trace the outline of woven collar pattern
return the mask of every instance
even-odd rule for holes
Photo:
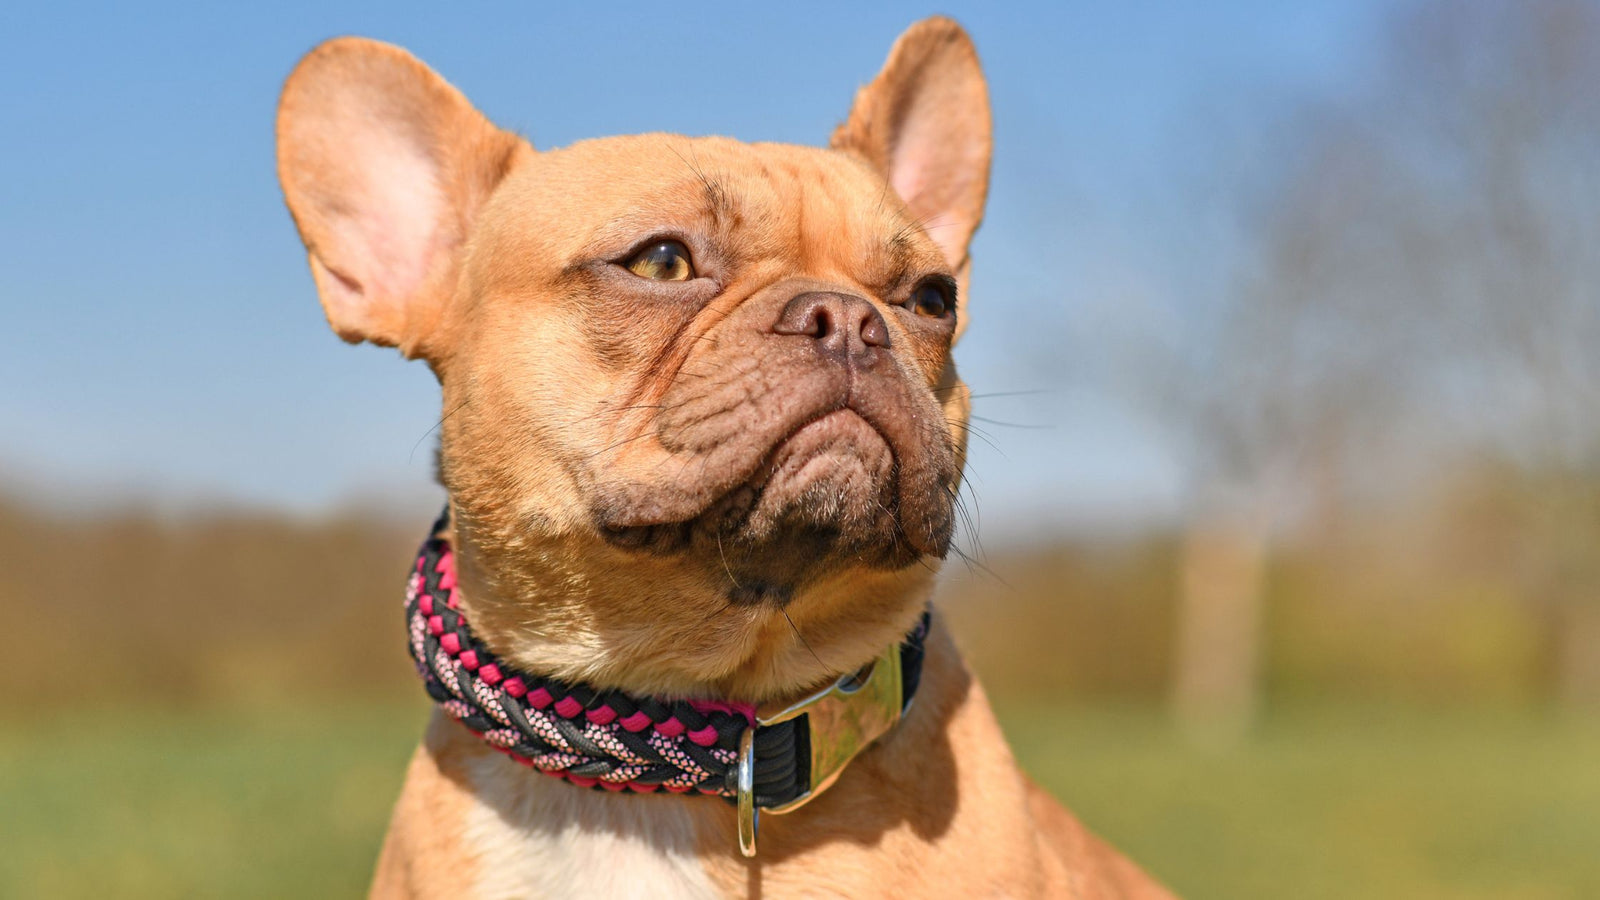
[[[470,631],[458,601],[453,551],[441,534],[446,520],[442,517],[422,547],[407,586],[406,610],[410,652],[430,696],[451,716],[517,762],[579,786],[611,791],[694,793],[733,799],[736,794],[736,763],[742,732],[757,726],[753,705],[688,699],[670,700],[635,696],[515,671],[500,661]],[[755,801],[762,808],[780,806],[809,789],[809,732],[803,717],[755,730]],[[909,665],[904,690],[906,704],[914,694],[929,620],[927,615],[902,646],[902,663]]]

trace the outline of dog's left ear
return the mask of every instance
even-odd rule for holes
[[[962,27],[951,19],[935,16],[912,25],[896,42],[882,71],[858,93],[848,119],[833,132],[832,147],[862,156],[883,175],[941,250],[961,281],[960,301],[964,308],[970,263],[968,245],[982,218],[988,183],[992,140],[988,91],[973,43]],[[965,325],[964,309],[958,312],[958,327]]]

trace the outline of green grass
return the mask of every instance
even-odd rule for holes
[[[1600,898],[1600,728],[1531,713],[1345,709],[1277,715],[1252,739],[1231,750],[1204,752],[1185,747],[1164,720],[1147,712],[1067,711],[1006,716],[1005,724],[1024,766],[1096,830],[1184,895],[1195,898],[1406,898],[1494,898]]]
[[[1095,829],[1191,898],[1583,898],[1600,896],[1600,729],[1529,714],[1327,710],[1275,716],[1256,738],[1224,753],[1187,750],[1153,710],[1016,710],[1005,722],[1025,766]],[[348,710],[260,710],[251,718],[201,713],[83,714],[44,724],[7,723],[0,732],[0,897],[342,897],[362,894],[407,757],[425,716],[420,706],[406,705]]]
[[[254,716],[162,713],[77,716],[38,727],[4,726],[0,749],[0,898],[351,897],[363,895],[407,760],[426,718],[423,706],[302,712],[282,708],[251,711]]]

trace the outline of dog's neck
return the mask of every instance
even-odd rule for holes
[[[529,528],[526,521],[490,514],[474,515],[452,502],[443,536],[452,544],[462,602],[477,635],[500,656],[522,670],[639,694],[722,698],[754,704],[788,701],[863,665],[913,629],[932,594],[937,569],[930,562],[895,571],[849,569],[825,574],[787,603],[735,604],[722,595],[711,595],[680,559],[621,553],[598,542],[582,544],[567,530]]]
[[[746,808],[781,809],[805,801],[831,783],[854,755],[893,727],[917,692],[929,619],[926,612],[909,635],[881,650],[877,658],[789,708],[758,714],[755,703],[706,695],[672,698],[632,695],[611,687],[579,684],[520,671],[473,634],[457,576],[457,554],[446,536],[446,517],[422,547],[406,591],[410,651],[431,696],[451,715],[495,748],[530,767],[586,787],[653,793],[657,791],[703,793],[737,800]]]

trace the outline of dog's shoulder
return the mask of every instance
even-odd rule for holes
[[[412,756],[377,865],[370,893],[371,898],[401,898],[455,895],[476,876],[476,856],[470,849],[465,826],[477,801],[469,778],[470,750],[451,741],[452,731],[460,729],[435,712],[425,737]]]
[[[1027,777],[1023,776],[1028,794],[1028,807],[1041,849],[1044,865],[1055,883],[1073,885],[1073,896],[1089,900],[1174,900],[1172,893],[1089,830],[1051,795]]]

